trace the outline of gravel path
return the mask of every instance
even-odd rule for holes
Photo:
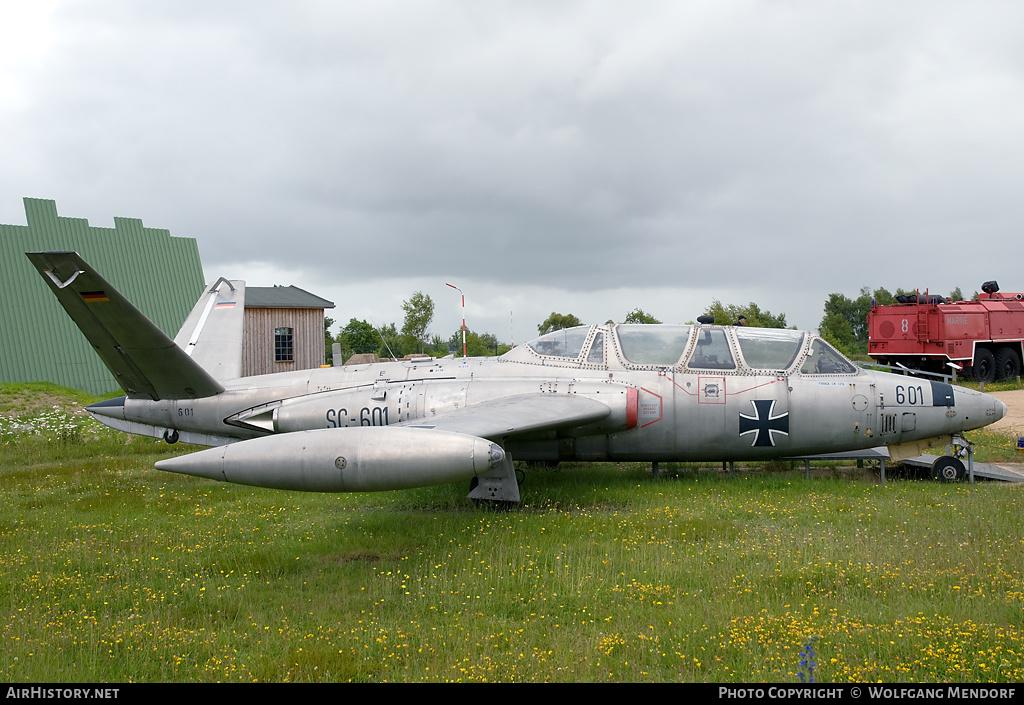
[[[1002,419],[986,428],[995,431],[1010,433],[1017,436],[1024,436],[1024,390],[1013,390],[1011,391],[993,392],[991,395],[1003,401],[1008,406],[1008,414]]]

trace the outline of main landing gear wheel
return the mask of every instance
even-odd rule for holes
[[[933,479],[942,482],[956,482],[963,481],[966,476],[966,469],[964,465],[958,458],[949,456],[941,456],[934,461],[932,465],[931,474]]]

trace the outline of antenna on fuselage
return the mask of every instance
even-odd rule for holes
[[[396,360],[397,359],[387,342],[382,333],[379,327],[376,326],[375,322],[371,315],[370,317],[371,323],[377,332],[389,353],[391,359]]]

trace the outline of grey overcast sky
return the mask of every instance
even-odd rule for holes
[[[857,295],[861,286],[976,291],[984,280],[998,279],[1004,290],[1024,290],[1020,261],[1024,154],[1024,2],[880,1],[436,1],[0,0],[0,223],[25,224],[22,196],[56,199],[59,213],[108,227],[121,215],[198,240],[207,277],[245,278],[251,285],[294,284],[336,302],[333,318],[402,323],[401,302],[420,289],[437,304],[431,331],[449,337],[462,320],[454,282],[466,293],[468,327],[523,343],[550,312],[574,313],[586,322],[619,321],[636,306],[669,323],[693,320],[716,298],[726,303],[754,302],[802,328],[817,328],[829,292]]]

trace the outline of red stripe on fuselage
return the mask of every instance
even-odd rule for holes
[[[635,428],[638,423],[638,391],[630,386],[627,390],[627,401],[626,420],[627,430]]]

